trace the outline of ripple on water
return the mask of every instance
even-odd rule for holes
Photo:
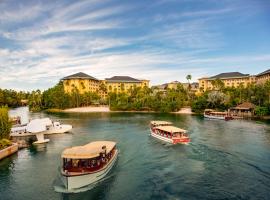
[[[49,115],[55,120],[60,120],[73,125],[72,134],[57,135],[50,137],[51,140],[43,151],[39,151],[27,149],[21,151],[17,154],[0,162],[0,199],[36,199],[37,195],[43,199],[67,199],[71,200],[92,199],[107,199],[111,200],[130,199],[186,199],[190,200],[197,199],[268,199],[270,187],[270,126],[266,123],[261,124],[251,121],[234,121],[228,122],[222,121],[204,120],[200,117],[184,115],[156,114],[108,113],[80,114],[63,114]],[[120,151],[118,162],[109,177],[94,187],[90,186],[83,191],[73,194],[59,194],[54,191],[53,182],[59,174],[58,169],[61,162],[60,157],[62,150],[67,147],[85,144],[91,140],[117,140]],[[175,125],[188,130],[192,141],[189,145],[169,145],[149,136],[149,122],[154,119],[172,121]],[[48,116],[42,112],[34,116]]]

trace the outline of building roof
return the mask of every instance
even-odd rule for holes
[[[110,78],[109,78],[104,79],[110,82],[140,82],[142,81],[128,76],[114,76]]]
[[[243,74],[239,72],[229,72],[225,73],[221,73],[217,75],[213,76],[207,79],[222,79],[231,78],[246,77],[250,75],[248,74]]]
[[[97,79],[96,78],[82,72],[80,72],[78,73],[67,76],[63,78],[62,79],[62,80],[77,79],[84,79],[99,80]]]
[[[103,152],[105,147],[106,147],[106,151],[109,152],[113,149],[116,144],[116,142],[110,141],[96,141],[87,144],[83,146],[77,146],[65,149],[62,153],[62,158],[79,159],[88,159],[97,157]]]
[[[157,129],[167,132],[175,133],[178,132],[184,132],[185,134],[186,130],[173,126],[158,126]]]
[[[262,72],[256,75],[257,76],[261,76],[267,74],[269,74],[270,73],[270,69],[267,70]]]
[[[256,106],[253,104],[249,102],[244,102],[244,103],[237,105],[234,109],[244,110],[248,109],[246,110],[250,109],[254,109]]]

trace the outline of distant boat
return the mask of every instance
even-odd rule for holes
[[[183,129],[174,126],[173,127],[171,122],[163,121],[151,121],[150,125],[150,129],[151,135],[152,136],[160,140],[173,144],[179,144],[177,143],[184,144],[188,144],[190,141],[190,139],[187,134],[187,131]]]
[[[87,144],[83,146],[77,146],[68,148],[63,151],[61,156],[63,160],[62,170],[61,171],[61,177],[66,189],[69,191],[75,189],[81,188],[83,187],[97,182],[104,178],[110,171],[116,162],[118,155],[118,150],[116,147],[116,142],[108,141],[96,141]]]
[[[50,140],[48,139],[44,139],[44,135],[47,135],[56,133],[64,133],[69,131],[73,128],[72,127],[71,125],[63,125],[58,122],[53,122],[48,118],[44,118],[40,119],[36,119],[32,120],[26,125],[12,127],[11,130],[10,136],[13,137],[23,137],[35,135],[37,137],[37,141],[33,143],[36,143],[34,144],[47,142]]]
[[[228,121],[226,120],[231,120],[233,119],[232,116],[231,116],[226,112],[218,112],[210,109],[206,109],[204,112],[204,117],[210,119],[215,119],[224,120]]]

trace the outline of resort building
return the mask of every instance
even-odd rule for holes
[[[126,92],[126,93],[130,91],[130,89],[137,87],[149,87],[149,80],[141,80],[137,79],[127,76],[116,76],[109,78],[104,79],[106,80],[99,80],[87,74],[80,72],[75,74],[65,77],[61,79],[63,82],[64,87],[64,91],[67,93],[71,93],[74,89],[78,90],[80,94],[82,94],[86,92],[96,92],[100,95],[104,97],[110,92],[116,92],[118,93],[122,92]]]
[[[80,72],[69,76],[67,76],[61,79],[63,82],[64,87],[64,91],[67,93],[71,93],[74,89],[76,89],[82,94],[86,92],[99,92],[99,88],[100,82],[99,80],[87,74]]]
[[[212,90],[216,89],[215,85],[212,82],[219,79],[220,80],[224,83],[224,87],[238,87],[242,84],[245,88],[248,84],[253,83],[257,82],[256,81],[256,77],[248,74],[244,74],[237,72],[230,72],[226,73],[222,73],[215,76],[202,78],[199,79],[199,90],[203,92],[207,90]]]
[[[172,81],[174,82],[166,83],[160,86],[164,86],[166,90],[167,89],[177,89],[177,87],[180,83],[182,85],[184,89],[194,92],[196,92],[199,88],[199,83],[195,82],[191,83],[182,83],[178,81]]]
[[[267,81],[270,80],[270,69],[269,69],[265,71],[261,73],[260,72],[257,76],[256,74],[256,80],[257,84],[263,84]]]
[[[102,81],[106,86],[108,94],[109,92],[113,92],[120,93],[123,92],[127,93],[132,89],[138,87],[149,87],[149,80],[141,80],[137,79],[127,76],[114,76],[110,78],[107,78],[103,81]]]

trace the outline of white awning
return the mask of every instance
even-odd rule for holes
[[[99,156],[101,152],[103,152],[105,147],[107,153],[109,152],[115,147],[116,143],[117,142],[109,141],[95,141],[97,142],[92,142],[87,144],[83,146],[77,146],[65,149],[62,153],[62,158],[79,159],[86,159],[95,158]]]

